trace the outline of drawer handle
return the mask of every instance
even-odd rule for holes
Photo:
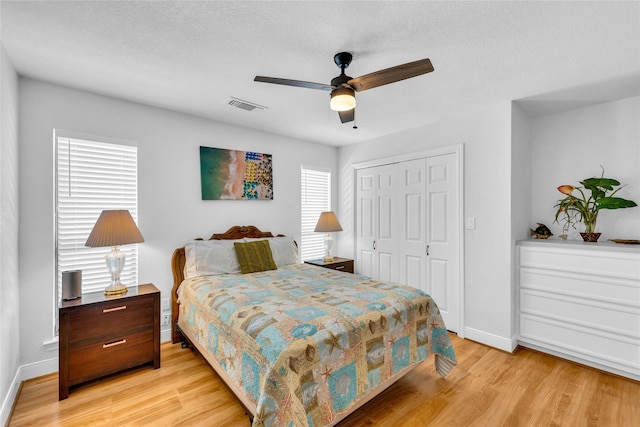
[[[125,305],[123,306],[121,306],[107,309],[103,309],[103,313],[107,313],[117,311],[126,309],[128,307]]]
[[[124,344],[126,343],[126,339],[123,339],[121,340],[109,343],[103,344],[103,349],[119,345]]]
[[[336,266],[336,270],[340,270],[345,268],[345,266],[343,265],[341,266]]]

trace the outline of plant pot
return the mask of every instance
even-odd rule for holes
[[[580,234],[583,239],[584,242],[597,242],[601,234],[602,233],[585,233],[581,232]]]

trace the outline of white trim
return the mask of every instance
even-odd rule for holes
[[[405,161],[450,154],[456,155],[458,170],[458,204],[457,219],[458,225],[459,269],[458,273],[459,277],[458,286],[458,328],[457,335],[461,338],[465,338],[467,328],[465,328],[465,306],[464,302],[465,288],[465,253],[464,200],[464,143],[438,147],[426,150],[366,161],[352,164],[353,172],[353,182],[357,183],[357,171],[361,169],[397,163]],[[356,254],[356,237],[354,233],[354,253],[354,258]],[[354,206],[357,205],[356,195],[354,190]]]
[[[463,151],[464,144],[456,144],[454,145],[439,147],[421,151],[404,154],[361,162],[353,163],[352,166],[355,170],[360,169],[396,163],[404,161],[413,160],[421,158],[431,157],[448,154],[456,154],[460,156]]]
[[[43,344],[45,351],[50,352],[58,352],[59,344],[58,336],[54,336],[51,341],[45,341]]]
[[[163,329],[160,332],[160,340],[161,344],[167,342],[171,342],[172,340],[172,338],[171,327],[167,327],[169,328]]]
[[[9,388],[9,390],[2,403],[2,407],[0,410],[0,425],[7,425],[15,400],[16,400],[22,383],[26,380],[54,373],[58,371],[58,357],[20,366],[17,371]]]
[[[477,329],[465,327],[466,338],[507,352],[512,353],[518,345],[518,341],[515,336],[510,338],[506,338],[493,334],[488,333]]]
[[[458,236],[459,258],[459,272],[458,307],[458,331],[457,333],[460,338],[465,338],[465,297],[465,233],[466,229],[464,225],[465,212],[464,205],[464,190],[465,186],[464,177],[465,164],[464,159],[464,144],[459,144],[454,146],[457,157],[458,165],[458,217],[459,231]]]
[[[7,393],[2,403],[2,407],[0,409],[0,425],[7,426],[9,418],[20,387],[21,382],[19,379],[20,369],[18,369],[15,375]]]
[[[54,140],[56,137],[60,138],[64,138],[86,140],[99,142],[115,144],[137,147],[137,142],[132,140],[123,139],[119,138],[107,137],[101,135],[97,135],[62,129],[53,129],[54,136]]]
[[[312,170],[317,171],[329,173],[333,173],[332,172],[331,168],[316,166],[305,165],[301,165],[301,170],[304,169]]]

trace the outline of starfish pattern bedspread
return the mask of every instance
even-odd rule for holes
[[[435,354],[437,371],[444,377],[456,363],[454,351],[436,303],[426,294],[413,288],[374,280],[370,278],[304,264],[295,264],[260,273],[194,277],[184,281],[179,288],[180,316],[202,348],[207,349],[256,409],[253,426],[328,426],[382,384],[387,385],[416,364]]]

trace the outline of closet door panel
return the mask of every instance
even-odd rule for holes
[[[357,234],[356,239],[356,265],[359,273],[371,277],[376,277],[377,265],[374,247],[374,243],[377,229],[377,214],[376,199],[377,177],[373,170],[366,169],[358,171],[356,176],[357,194],[357,225],[356,230]]]
[[[398,205],[398,215],[399,221],[397,225],[399,229],[397,244],[399,259],[399,273],[398,282],[419,289],[424,289],[425,275],[425,190],[426,181],[425,172],[425,159],[417,159],[409,161],[401,162],[398,167],[400,177],[397,181],[397,192],[401,201]]]
[[[429,278],[428,283],[432,285],[428,288],[423,290],[432,296],[436,302],[441,312],[448,312],[450,304],[449,297],[448,287],[442,285],[448,283],[448,270],[449,268],[447,260],[430,257],[429,256],[427,269],[429,273]]]
[[[449,330],[457,331],[459,318],[457,300],[459,259],[458,230],[457,222],[458,216],[457,208],[458,178],[456,156],[451,154],[426,158],[426,168],[427,182],[426,190],[427,214],[427,246],[428,250],[427,261],[427,292],[436,300],[444,320]]]
[[[424,256],[415,256],[407,255],[404,260],[404,266],[405,270],[404,272],[405,284],[421,290],[426,291],[424,288],[425,279],[424,276]]]
[[[377,251],[377,261],[378,267],[377,276],[378,280],[395,282],[394,275],[395,271],[394,260],[395,258],[393,253]]]
[[[371,250],[367,250],[361,249],[358,254],[358,262],[359,274],[361,274],[370,277],[374,277],[375,253]]]
[[[380,280],[397,282],[396,224],[397,220],[397,198],[394,192],[395,181],[397,177],[395,172],[397,164],[391,164],[378,167],[376,167],[377,179],[376,197],[377,207],[375,246],[374,250],[377,258],[377,273],[374,277]]]

